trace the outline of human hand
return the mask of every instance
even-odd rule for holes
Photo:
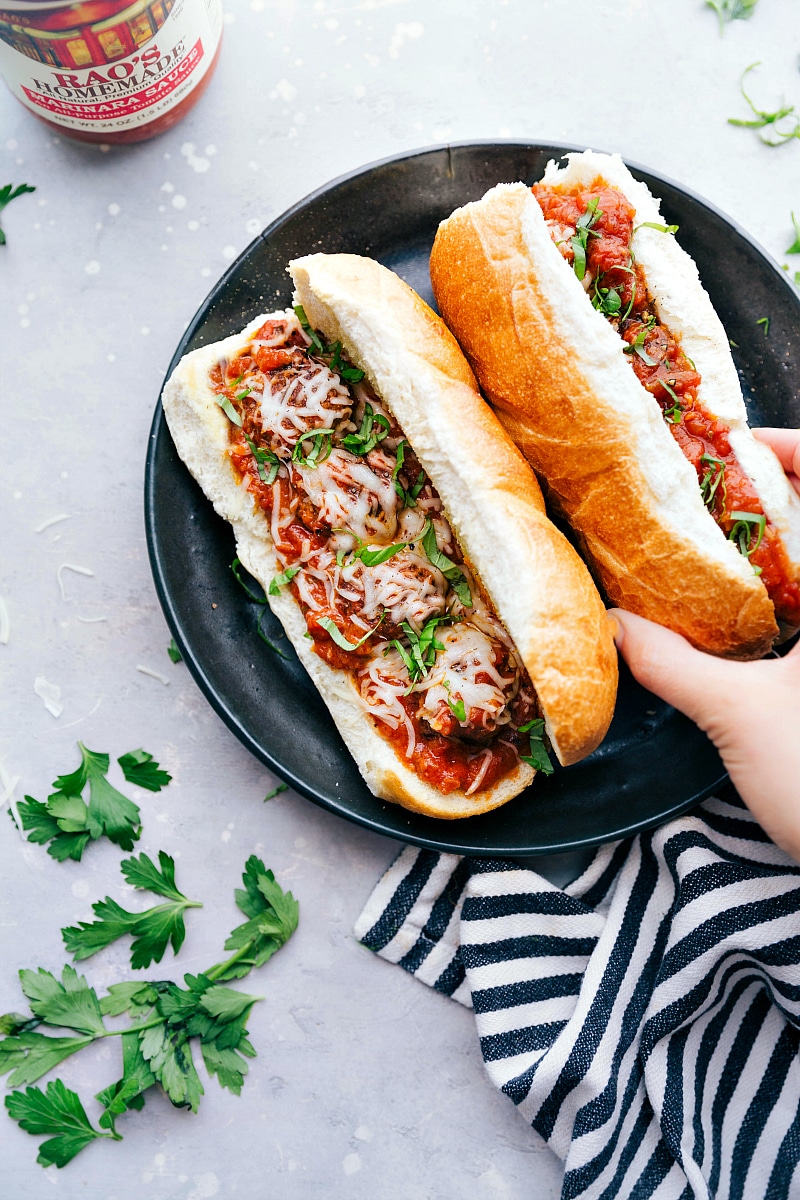
[[[800,641],[785,657],[745,663],[717,658],[695,649],[680,635],[631,613],[613,609],[610,613],[617,623],[617,646],[638,682],[689,717],[712,739],[738,792],[769,837],[800,863]]]
[[[681,636],[647,620],[620,610],[611,610],[618,627],[617,645],[638,682],[690,717],[712,739],[737,790],[763,828],[773,840],[800,863],[800,641],[786,657],[745,663],[720,659],[698,651]],[[775,452],[795,489],[800,495],[800,430],[754,429],[754,434]]]

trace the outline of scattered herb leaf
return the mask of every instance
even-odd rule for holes
[[[791,217],[795,233],[795,239],[791,246],[784,252],[788,254],[800,254],[800,223],[792,211]],[[788,269],[788,264],[785,268]]]
[[[284,783],[280,783],[273,789],[264,796],[263,800],[266,802],[273,799],[280,794],[288,790],[288,785]]]
[[[300,305],[294,305],[294,311],[302,327],[311,341],[312,346],[318,353],[322,355],[326,354],[326,346],[311,326],[303,307]]]
[[[729,118],[728,123],[735,126],[760,130],[759,137],[764,144],[771,146],[779,146],[795,138],[800,138],[800,116],[796,113],[793,105],[784,105],[773,111],[758,109],[744,88],[744,81],[749,72],[760,66],[760,62],[754,62],[747,67],[740,77],[740,92],[755,116],[754,120]],[[770,126],[774,137],[763,131]],[[778,128],[779,122],[787,122],[782,128]]]
[[[453,699],[450,694],[451,690],[451,685],[448,680],[444,680],[442,685],[448,694],[447,699],[447,703],[453,714],[456,718],[462,724],[466,722],[466,713],[465,704],[463,698]]]
[[[241,429],[243,423],[242,419],[233,406],[229,398],[223,394],[217,394],[214,398],[215,403],[222,409],[232,424]]]
[[[0,212],[15,199],[25,194],[31,193],[36,190],[35,186],[24,184],[20,184],[15,187],[11,184],[6,184],[0,190]],[[4,232],[0,226],[0,245],[6,245],[6,237]]]
[[[427,519],[420,541],[429,560],[444,576],[453,589],[462,605],[469,607],[473,606],[471,592],[465,576],[459,567],[448,558],[439,550],[436,539],[435,528],[432,521]]]
[[[673,235],[679,230],[679,226],[674,224],[667,225],[654,222],[642,222],[634,227],[634,233],[641,228],[650,228],[663,233]]]
[[[63,1167],[94,1140],[102,1138],[121,1139],[115,1131],[105,1133],[95,1129],[91,1124],[78,1095],[57,1079],[48,1083],[45,1093],[36,1087],[29,1087],[23,1092],[16,1092],[5,1098],[5,1104],[11,1118],[17,1121],[22,1129],[34,1135],[48,1135],[48,1140],[41,1144],[36,1161],[44,1167],[52,1166]]]
[[[258,474],[261,481],[268,485],[272,485],[277,477],[281,464],[279,457],[270,449],[257,447],[248,434],[243,434],[255,461]]]
[[[167,651],[169,657],[174,664],[180,663],[182,660],[182,655],[174,639],[171,639]]]
[[[275,596],[280,595],[280,591],[281,587],[286,586],[299,572],[301,568],[298,566],[292,566],[273,577],[269,585],[268,594]]]
[[[763,326],[763,330],[765,337],[768,336],[769,332],[770,321],[769,317],[765,317],[757,320],[757,324]]]
[[[334,642],[343,649],[347,651],[353,651],[360,647],[377,630],[383,619],[383,614],[376,625],[365,633],[357,642],[353,643],[349,642],[344,636],[331,618],[327,617],[323,617],[319,619],[319,624],[327,631]]]
[[[172,778],[166,771],[160,769],[158,762],[154,760],[153,756],[142,749],[138,749],[122,756],[117,760],[127,781],[153,792],[158,792],[168,785]]]
[[[530,747],[528,755],[521,755],[521,760],[546,775],[553,774],[554,769],[543,740],[544,734],[544,721],[540,719],[534,719],[519,727],[520,733],[530,733]]]

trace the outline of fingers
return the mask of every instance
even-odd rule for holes
[[[634,614],[615,609],[609,613],[617,623],[616,643],[619,649],[638,682],[706,729],[720,708],[720,699],[738,690],[736,686],[744,664],[726,661],[698,651],[680,635]]]
[[[771,448],[778,458],[787,474],[791,477],[796,490],[800,491],[800,430],[769,428],[753,428],[753,435]]]

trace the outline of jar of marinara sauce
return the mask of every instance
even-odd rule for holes
[[[218,58],[222,29],[222,0],[0,0],[0,71],[16,97],[41,120],[67,137],[93,143],[120,144],[143,141],[172,127],[193,107],[209,82]]]

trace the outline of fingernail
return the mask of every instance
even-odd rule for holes
[[[624,639],[624,628],[621,622],[617,620],[613,610],[607,613],[609,619],[612,626],[612,635],[618,649],[621,649]]]

